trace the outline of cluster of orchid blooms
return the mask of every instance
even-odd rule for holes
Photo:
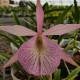
[[[40,3],[40,0],[37,0],[36,12],[37,28],[37,32],[31,30],[25,27],[17,25],[18,26],[0,26],[0,30],[6,31],[12,34],[19,36],[33,36],[32,38],[25,43],[21,45],[20,49],[14,54],[11,58],[1,69],[5,69],[7,67],[11,65],[17,61],[19,61],[23,68],[27,73],[32,74],[38,76],[43,75],[47,75],[52,73],[56,70],[60,63],[61,58],[62,59],[76,66],[79,66],[64,52],[54,40],[51,40],[46,37],[46,35],[61,35],[66,33],[70,33],[69,32],[74,30],[80,28],[80,24],[60,24],[52,27],[44,32],[42,32],[42,29],[44,17],[44,13]]]

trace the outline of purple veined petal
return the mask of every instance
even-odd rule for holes
[[[44,17],[44,13],[40,3],[40,0],[37,0],[36,13],[37,25],[37,31],[38,33],[42,33],[42,29]]]
[[[77,67],[79,66],[73,61],[71,57],[69,57],[63,50],[62,52],[62,59],[67,62]]]
[[[68,33],[79,28],[80,28],[80,24],[64,24],[66,25],[62,24],[61,24],[54,26],[44,32],[43,31],[43,35],[61,35],[67,33]]]
[[[37,34],[36,32],[29,29],[25,27],[17,25],[13,26],[0,26],[0,30],[2,30],[10,33],[18,36],[33,36]]]
[[[11,58],[1,69],[2,70],[10,66],[15,63],[18,59],[18,53],[15,53]]]
[[[22,45],[18,52],[19,53],[18,56],[19,61],[24,69],[24,70],[30,74],[36,75],[37,76],[44,75],[48,75],[52,73],[56,70],[60,63],[61,57],[61,48],[56,44],[57,43],[53,41],[44,36],[42,36],[42,42],[40,45],[38,40],[38,44],[37,41],[38,36],[34,36],[36,37],[33,37],[27,42]]]

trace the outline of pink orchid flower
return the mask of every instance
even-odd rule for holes
[[[70,33],[69,32],[74,30],[80,28],[80,24],[65,24],[67,25],[61,24],[57,25],[52,27],[44,32],[42,32],[42,29],[44,17],[44,13],[40,3],[40,0],[37,0],[36,14],[37,24],[37,32],[31,30],[25,27],[21,26],[0,26],[0,30],[3,30],[15,35],[20,36],[34,36],[20,47],[20,48],[12,57],[2,68],[3,69],[4,69],[9,66],[16,62],[17,61],[19,61],[22,66],[26,72],[31,74],[39,76],[40,75],[47,75],[52,73],[56,70],[60,63],[61,58],[62,59],[76,66],[78,66],[65,52],[61,50],[61,49],[56,42],[47,38],[46,35],[61,35],[66,33]]]

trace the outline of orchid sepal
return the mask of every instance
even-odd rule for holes
[[[76,63],[68,54],[63,51],[62,52],[62,59],[67,62],[77,67],[80,65],[77,64]]]
[[[10,33],[18,36],[32,36],[37,35],[37,32],[34,31],[27,28],[23,26],[17,25],[13,26],[0,26],[0,30],[2,30]]]
[[[38,33],[42,33],[42,30],[44,18],[44,12],[41,6],[40,1],[41,0],[37,0],[36,13],[37,26],[37,31]]]
[[[80,24],[61,24],[54,26],[50,28],[41,34],[46,35],[62,35],[68,33],[72,31],[80,28]]]
[[[6,64],[1,68],[0,69],[1,70],[2,70],[10,66],[16,62],[18,61],[18,52],[16,52]]]

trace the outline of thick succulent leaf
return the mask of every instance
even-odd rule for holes
[[[44,13],[40,3],[40,0],[37,0],[36,13],[37,25],[37,29],[38,33],[42,33],[42,29],[44,17]]]
[[[20,22],[15,12],[10,13],[12,14],[13,18],[14,21],[16,25],[20,25]]]
[[[37,33],[25,27],[16,25],[14,26],[0,26],[0,30],[2,30],[10,33],[18,36],[32,36],[37,34]]]
[[[59,69],[55,71],[54,74],[54,80],[60,80],[61,69]]]
[[[64,24],[66,25],[62,24],[60,24],[55,26],[54,26],[44,32],[43,31],[43,35],[60,35],[71,32],[72,31],[80,28],[80,24]]]
[[[10,66],[18,60],[18,53],[15,53],[11,58],[1,69],[2,70],[8,67],[9,66]]]
[[[75,69],[64,79],[63,80],[74,80],[74,79],[78,74],[80,71],[80,67],[78,67]],[[72,78],[73,79],[71,79],[71,78]]]
[[[79,75],[75,75],[69,79],[67,80],[73,80]]]
[[[69,54],[66,54],[63,50],[62,53],[62,59],[67,62],[77,67],[79,66],[74,62],[72,58],[67,55]]]
[[[6,35],[2,33],[0,33],[0,36],[2,36],[9,40],[11,42],[18,48],[21,46],[16,42],[17,41],[13,39],[7,35]]]
[[[58,47],[57,43],[52,40],[51,40],[44,36],[42,36],[38,37],[40,36],[36,36],[32,38],[27,42],[22,45],[18,52],[19,53],[18,56],[19,61],[24,69],[24,70],[30,74],[37,75],[37,76],[42,75],[47,75],[54,72],[56,70],[60,63],[61,57],[61,50],[59,46]],[[37,39],[39,38],[40,40]]]
[[[68,12],[69,12],[73,5],[70,6],[59,16],[54,24],[55,25],[63,23],[65,17]]]

